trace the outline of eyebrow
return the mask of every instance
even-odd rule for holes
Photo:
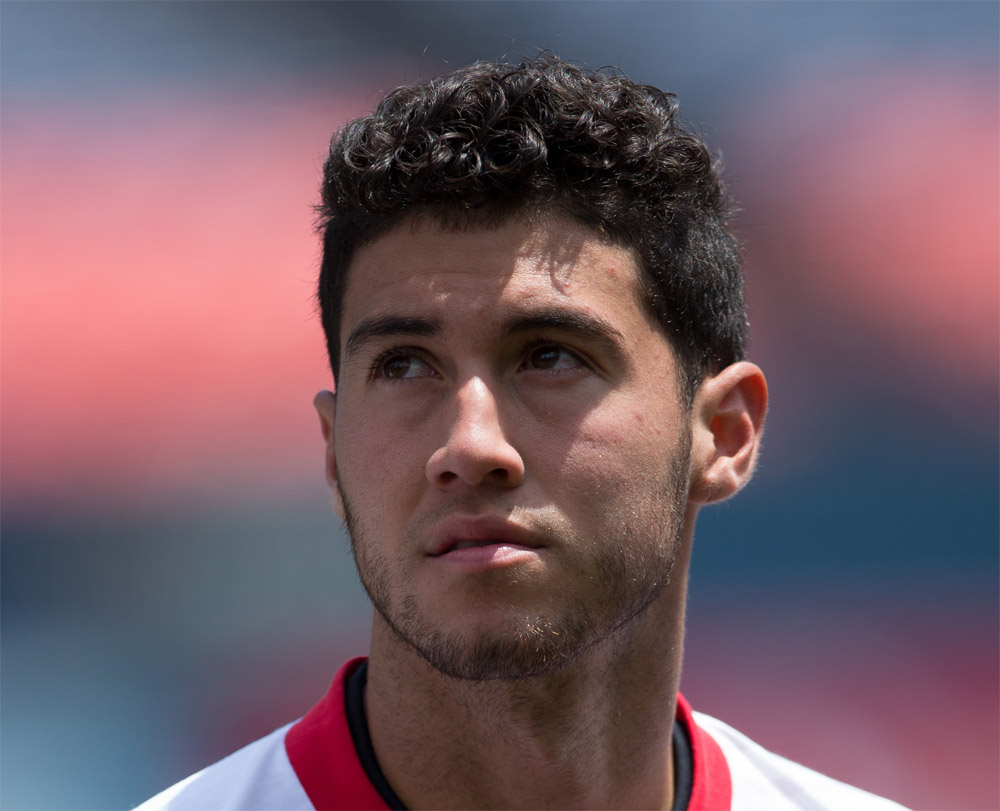
[[[512,318],[502,325],[502,332],[510,334],[548,330],[576,333],[597,341],[611,350],[619,352],[625,336],[609,322],[597,316],[585,313],[560,310],[541,310]],[[432,337],[441,334],[442,326],[440,320],[389,314],[364,320],[353,329],[345,344],[345,357],[350,355],[365,343],[373,339],[390,336]]]
[[[439,321],[424,318],[393,315],[384,315],[364,320],[356,326],[347,339],[344,352],[346,358],[361,345],[372,339],[387,336],[406,335],[418,337],[429,337],[439,334],[441,330],[441,325]]]
[[[597,316],[580,312],[557,310],[544,310],[539,312],[520,316],[505,324],[505,331],[509,333],[548,330],[554,330],[578,333],[613,347],[619,347],[624,341],[624,337],[620,331],[609,322]]]

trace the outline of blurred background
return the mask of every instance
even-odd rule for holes
[[[634,78],[677,92],[685,118],[722,154],[741,215],[753,312],[753,356],[769,375],[773,400],[761,469],[744,495],[704,513],[697,534],[683,690],[697,708],[724,719],[775,751],[918,809],[996,809],[998,787],[998,8],[991,2],[800,3],[462,2],[4,2],[0,5],[2,312],[2,732],[0,805],[12,809],[124,809],[309,709],[344,658],[366,651],[370,609],[357,583],[344,536],[330,512],[312,395],[330,381],[312,295],[318,257],[312,214],[327,138],[341,124],[370,110],[386,89],[479,59],[511,58],[545,49],[592,66],[618,65]]]

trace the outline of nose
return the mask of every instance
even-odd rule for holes
[[[426,474],[429,481],[436,486],[443,487],[459,482],[472,486],[487,484],[508,488],[519,486],[524,476],[524,462],[518,450],[512,445],[502,424],[499,404],[494,394],[482,378],[472,377],[463,383],[445,407],[447,411],[444,443],[431,455],[426,465]]]

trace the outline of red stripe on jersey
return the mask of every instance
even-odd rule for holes
[[[692,709],[684,697],[678,693],[677,702],[677,719],[685,724],[689,732],[692,747],[693,769],[692,792],[687,811],[730,811],[732,802],[732,782],[728,764],[722,751],[717,742],[707,733],[698,727],[694,719]]]
[[[328,694],[286,733],[285,746],[289,760],[304,790],[315,808],[322,811],[345,809],[386,811],[388,807],[369,781],[359,760],[347,722],[345,704],[345,683],[364,658],[354,658],[338,669]]]

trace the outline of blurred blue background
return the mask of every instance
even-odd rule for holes
[[[611,65],[679,95],[683,115],[722,155],[741,213],[753,317],[753,357],[768,373],[773,400],[761,469],[745,494],[702,515],[696,541],[683,691],[694,704],[789,757],[917,808],[998,808],[998,179],[998,8],[993,2],[798,3],[4,2],[0,7],[2,346],[2,714],[0,805],[10,809],[125,808],[310,708],[343,658],[366,651],[370,612],[327,499],[312,394],[328,385],[320,328],[310,300],[318,255],[312,215],[326,142],[337,126],[371,109],[386,89],[479,59],[511,58],[545,49],[592,66]]]

